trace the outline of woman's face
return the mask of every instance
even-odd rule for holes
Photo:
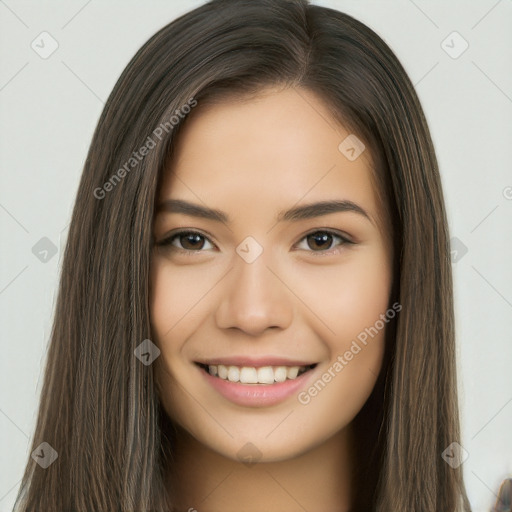
[[[154,363],[160,398],[169,416],[202,444],[233,460],[254,456],[264,463],[297,457],[332,437],[350,423],[372,392],[383,359],[385,326],[394,313],[386,317],[392,281],[392,251],[390,235],[379,227],[384,218],[372,183],[369,151],[355,147],[349,133],[334,121],[319,98],[307,90],[290,88],[284,90],[270,89],[252,100],[227,102],[197,110],[184,127],[170,168],[163,178],[154,225],[155,246],[151,276],[151,319],[154,342],[162,353]],[[338,201],[338,206],[323,208],[317,203]]]

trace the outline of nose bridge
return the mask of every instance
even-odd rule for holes
[[[233,262],[233,270],[225,284],[216,313],[217,326],[221,328],[229,328],[234,327],[252,334],[257,334],[269,327],[276,327],[285,328],[291,323],[293,308],[290,296],[281,280],[275,275],[268,257],[271,251],[261,251],[260,254],[255,253],[255,248],[249,240],[248,245],[243,242],[238,246]]]

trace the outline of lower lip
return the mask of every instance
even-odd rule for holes
[[[313,372],[314,368],[307,371],[302,374],[295,379],[288,379],[284,382],[267,385],[244,384],[232,382],[211,375],[201,367],[197,367],[210,385],[224,397],[237,405],[252,407],[266,407],[282,402],[299,391],[305,384]]]

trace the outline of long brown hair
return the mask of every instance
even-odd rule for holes
[[[29,457],[14,511],[93,511],[174,510],[165,482],[166,470],[172,462],[173,440],[169,422],[160,405],[151,365],[144,365],[134,352],[144,339],[151,339],[149,292],[153,212],[160,177],[190,109],[235,95],[250,95],[269,85],[303,87],[315,93],[325,102],[333,116],[371,149],[376,180],[393,224],[395,265],[393,299],[402,305],[401,314],[388,330],[385,363],[371,397],[355,420],[360,423],[360,462],[356,475],[353,511],[404,512],[469,511],[461,468],[452,468],[440,457],[445,447],[460,439],[455,368],[452,281],[447,226],[438,166],[427,124],[415,90],[397,57],[375,32],[347,14],[299,0],[213,0],[163,27],[143,45],[124,70],[108,99],[93,136],[77,194],[65,252],[32,451],[46,441],[58,454],[57,458],[46,470]]]

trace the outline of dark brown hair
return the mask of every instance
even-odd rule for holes
[[[152,233],[153,211],[160,177],[174,147],[190,106],[233,96],[249,96],[271,85],[300,87],[312,91],[325,102],[333,117],[365,143],[373,158],[377,182],[393,226],[395,263],[393,296],[404,308],[387,333],[386,360],[372,395],[355,420],[360,424],[360,464],[355,475],[353,511],[402,512],[456,512],[469,510],[460,467],[453,470],[441,457],[442,450],[460,438],[455,369],[452,281],[446,217],[436,157],[424,114],[413,86],[396,56],[375,32],[347,14],[299,0],[213,0],[170,23],[148,40],[128,64],[108,99],[93,136],[76,199],[65,252],[32,451],[45,441],[57,451],[58,459],[45,470],[29,458],[14,511],[95,511],[172,510],[172,499],[165,486],[166,470],[172,462],[173,439],[155,387],[153,367],[142,364],[133,352],[144,339],[151,338],[149,303],[149,271],[153,246]],[[143,146],[149,148],[141,158],[133,156]]]

